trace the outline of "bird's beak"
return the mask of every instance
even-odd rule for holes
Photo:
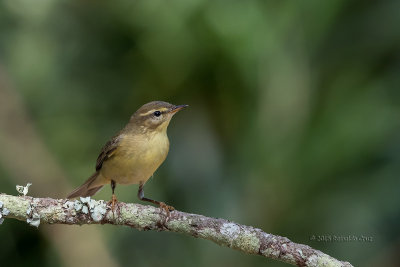
[[[174,114],[180,110],[184,108],[188,107],[188,105],[178,105],[176,106],[175,106],[172,108],[171,109],[169,112],[169,113]]]

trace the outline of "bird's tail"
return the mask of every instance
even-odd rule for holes
[[[79,187],[73,190],[67,197],[68,199],[78,197],[84,197],[91,196],[93,195],[103,187],[103,185],[97,186],[91,186],[96,179],[97,177],[98,179],[99,173],[97,172],[95,172],[92,176],[87,179],[87,181]]]

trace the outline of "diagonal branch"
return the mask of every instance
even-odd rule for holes
[[[92,224],[103,224],[124,225],[141,230],[171,231],[209,240],[219,245],[229,247],[250,254],[260,255],[264,257],[275,259],[291,264],[301,266],[353,266],[349,263],[337,260],[322,252],[306,245],[294,243],[287,238],[266,233],[254,227],[241,225],[224,219],[217,219],[195,214],[191,214],[179,211],[173,211],[168,218],[158,207],[146,206],[119,202],[114,214],[108,205],[102,200],[98,201],[88,198],[82,198],[74,201],[62,199],[38,198],[0,194],[0,217],[9,218],[25,221],[34,226],[41,224],[67,224],[71,225]]]

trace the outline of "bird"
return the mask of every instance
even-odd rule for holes
[[[161,101],[152,101],[142,106],[131,116],[129,121],[126,126],[107,142],[103,147],[97,159],[94,173],[80,186],[72,191],[67,197],[69,199],[79,197],[85,197],[92,196],[98,192],[104,185],[111,184],[112,196],[110,202],[113,211],[117,200],[115,193],[116,184],[126,185],[135,184],[140,184],[137,195],[140,200],[150,202],[158,206],[169,214],[175,208],[162,202],[144,197],[144,186],[146,182],[154,173],[166,158],[169,150],[169,140],[167,134],[167,128],[173,116],[182,109],[188,107],[188,105],[175,105]]]

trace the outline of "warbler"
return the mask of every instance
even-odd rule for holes
[[[113,209],[117,199],[115,195],[116,184],[139,184],[138,194],[138,198],[143,201],[147,201],[158,205],[168,213],[175,208],[162,202],[150,199],[144,196],[144,185],[166,158],[169,150],[169,140],[167,134],[167,128],[174,114],[189,105],[175,105],[161,101],[153,101],[142,106],[132,115],[127,125],[104,145],[97,159],[95,173],[87,179],[85,183],[71,192],[67,198],[82,197],[91,196],[95,194],[106,184],[110,184],[112,191],[112,197],[110,201]]]

